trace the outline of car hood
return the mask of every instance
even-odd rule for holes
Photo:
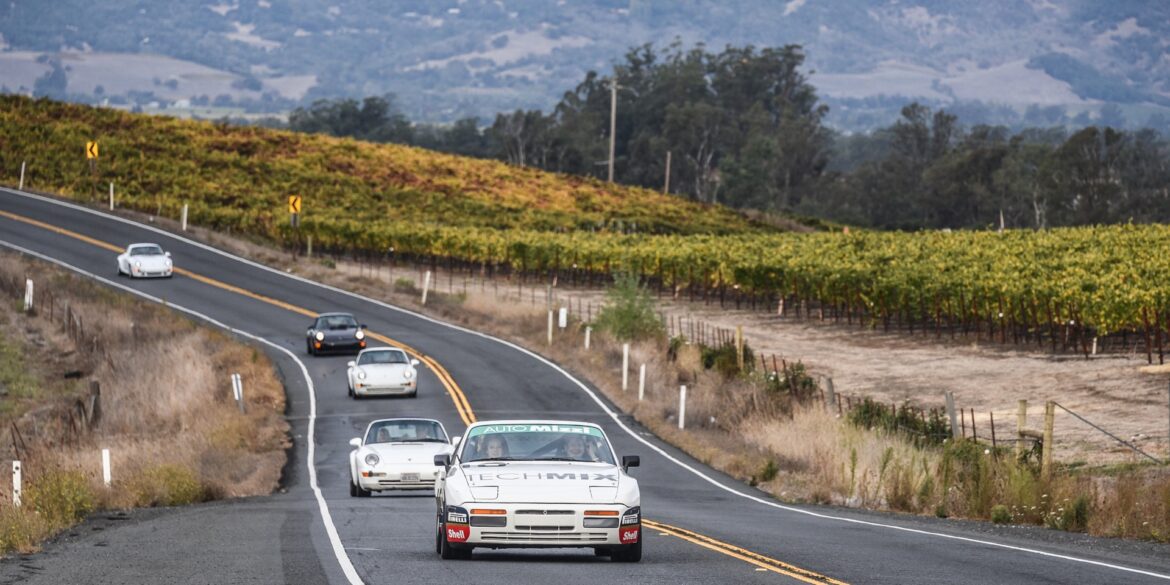
[[[379,443],[362,446],[363,451],[376,453],[379,457],[381,464],[390,463],[400,464],[405,463],[433,465],[434,455],[452,452],[452,446],[446,443],[426,442],[424,443]]]
[[[559,462],[547,463],[519,462],[511,463],[468,463],[461,467],[468,484],[476,498],[496,492],[496,498],[485,497],[481,499],[500,502],[535,503],[613,503],[617,498],[619,485],[623,477],[618,466],[608,464]]]
[[[321,330],[325,337],[332,340],[341,339],[353,339],[357,331],[356,327],[348,329],[339,329]]]

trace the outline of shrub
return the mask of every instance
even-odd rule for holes
[[[614,286],[606,291],[607,300],[596,318],[595,327],[600,331],[607,331],[619,340],[628,341],[663,337],[664,327],[655,311],[653,298],[641,284],[635,274],[619,273],[614,276]]]
[[[1000,504],[994,506],[991,510],[991,519],[994,524],[1006,524],[1011,522],[1013,516],[1005,505]]]
[[[95,508],[95,498],[87,478],[82,473],[74,471],[51,471],[39,477],[27,489],[27,502],[50,527],[57,528],[71,525],[79,521]]]
[[[207,499],[207,492],[193,471],[184,466],[172,464],[164,464],[144,470],[133,487],[138,503],[149,506],[174,506],[200,502]]]
[[[410,294],[417,294],[421,292],[415,285],[415,283],[412,279],[406,278],[396,278],[393,284],[393,289],[395,293]]]
[[[763,468],[760,473],[759,480],[762,482],[767,482],[775,479],[779,471],[779,468],[774,460],[769,459]]]
[[[731,378],[740,374],[737,351],[735,345],[730,342],[717,347],[709,347],[705,346],[701,347],[702,362],[705,369],[714,369],[726,378]],[[744,371],[752,371],[754,365],[753,354],[749,346],[745,342],[744,349]]]

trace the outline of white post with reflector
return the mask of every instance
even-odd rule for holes
[[[27,312],[31,311],[34,304],[34,284],[32,280],[26,278],[26,287],[24,299],[24,311]]]
[[[565,329],[568,324],[568,309],[565,307],[560,307],[558,315],[558,327],[561,329]]]
[[[628,389],[629,359],[629,343],[624,343],[623,347],[622,376],[622,383],[621,387],[623,392]]]
[[[26,161],[22,161],[19,182],[18,190],[23,190],[25,175]]]
[[[114,183],[110,181],[109,186],[109,210],[113,211],[115,207],[114,192]]]
[[[678,427],[681,431],[685,426],[686,400],[686,392],[687,388],[685,384],[680,386],[679,403]]]
[[[104,484],[107,488],[111,486],[112,482],[110,451],[108,448],[103,448],[101,453],[102,461],[102,471]]]
[[[238,373],[234,373],[231,377],[233,389],[233,394],[241,414],[245,414],[244,396],[242,382],[242,376]]]
[[[421,301],[421,304],[425,305],[426,304],[429,288],[431,277],[431,271],[427,270],[424,277],[424,283]]]
[[[187,231],[188,217],[188,204],[185,203],[182,208],[181,215],[181,231]]]
[[[590,342],[592,327],[585,327],[585,335],[584,346],[585,350],[590,350]]]
[[[551,309],[548,311],[547,328],[547,344],[551,346],[553,342],[554,318],[554,313]]]
[[[12,468],[13,504],[16,508],[21,506],[22,486],[22,477],[21,462],[15,459],[12,463]]]

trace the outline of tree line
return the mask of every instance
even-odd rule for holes
[[[523,110],[498,114],[489,127],[470,117],[446,126],[411,123],[394,105],[393,96],[318,101],[289,115],[290,129],[404,144],[604,179],[608,172],[612,86],[616,83],[614,181],[665,190],[669,163],[669,192],[694,199],[747,209],[815,216],[856,225],[888,229],[1013,227],[1034,228],[1103,223],[1170,221],[1170,148],[1162,135],[1153,130],[1124,131],[1090,125],[1074,132],[1061,127],[1014,130],[998,126],[963,127],[955,115],[915,103],[905,106],[897,123],[871,133],[848,135],[833,131],[822,122],[828,111],[802,69],[805,55],[797,44],[779,48],[729,47],[715,54],[701,45],[686,50],[677,42],[660,50],[648,44],[630,50],[607,77],[591,71],[549,111]]]

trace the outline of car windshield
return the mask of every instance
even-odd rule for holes
[[[364,444],[402,442],[449,442],[448,438],[442,427],[438,422],[430,420],[402,419],[375,422],[369,429]]]
[[[397,350],[380,350],[378,351],[367,351],[362,353],[357,360],[358,365],[385,364],[405,364],[409,363],[407,356],[403,351]]]
[[[596,462],[614,464],[612,452],[603,432],[595,427],[583,425],[551,424],[504,424],[479,426],[470,430],[464,443],[461,460],[466,461],[517,460]]]
[[[319,317],[315,328],[321,330],[331,330],[354,329],[358,326],[356,321],[351,315],[332,315]]]
[[[130,248],[130,256],[142,256],[161,255],[164,253],[160,246],[154,245],[149,245],[145,246],[138,246]]]

